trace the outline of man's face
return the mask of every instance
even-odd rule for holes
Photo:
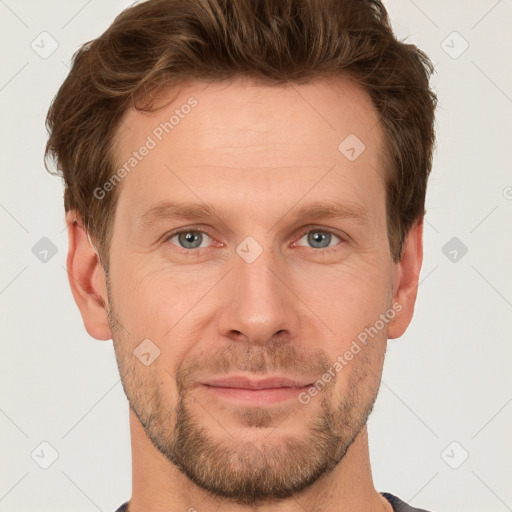
[[[168,106],[149,115],[128,111],[119,130],[118,169],[144,144],[149,150],[121,181],[113,228],[108,285],[111,330],[123,385],[131,406],[155,447],[200,487],[247,505],[263,498],[283,498],[307,487],[338,464],[365,423],[377,395],[387,339],[387,322],[376,322],[393,307],[393,266],[387,239],[382,131],[368,95],[346,79],[298,86],[268,87],[240,81],[211,85],[194,83],[179,91]],[[180,218],[167,204],[210,206],[216,214]],[[337,216],[298,214],[312,205],[340,207]],[[291,378],[297,387],[286,387],[278,381],[262,382],[266,377]],[[374,329],[364,345],[357,337],[369,327]],[[356,340],[360,350],[349,359],[345,356]],[[230,377],[247,378],[248,382],[213,382]],[[174,116],[171,129],[160,126]],[[253,384],[265,389],[239,389]]]

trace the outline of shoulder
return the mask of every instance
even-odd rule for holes
[[[393,508],[394,512],[429,512],[429,511],[412,507],[397,497],[389,493],[383,492],[382,495],[389,501]]]

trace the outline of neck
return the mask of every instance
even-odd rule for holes
[[[374,488],[370,466],[367,427],[362,428],[342,460],[333,471],[322,477],[305,490],[288,499],[255,506],[240,505],[221,497],[213,496],[193,483],[175,466],[162,455],[152,444],[135,414],[130,409],[130,419],[132,454],[132,496],[128,507],[128,512],[172,512],[176,511],[207,512],[221,510],[225,512],[304,512],[304,510],[314,510],[318,512],[354,512],[358,511],[392,512],[392,507]]]

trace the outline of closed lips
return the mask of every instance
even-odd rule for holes
[[[234,376],[231,377],[207,380],[201,383],[206,386],[215,387],[233,388],[240,389],[257,390],[283,388],[300,388],[310,385],[310,382],[303,381],[282,377],[271,377],[257,380],[239,376]]]

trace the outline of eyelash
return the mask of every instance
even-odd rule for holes
[[[300,232],[298,240],[299,240],[307,234],[314,232],[328,233],[341,240],[339,243],[331,247],[321,248],[320,249],[311,247],[308,248],[318,253],[326,254],[338,250],[340,245],[346,242],[346,238],[328,229],[315,227],[311,228],[308,228]],[[192,227],[190,228],[182,229],[173,232],[168,235],[166,235],[164,241],[169,242],[173,238],[183,233],[187,233],[191,232],[204,234],[214,240],[214,237],[204,230]],[[175,244],[174,245],[180,249],[187,252],[200,252],[207,248],[184,249]],[[303,245],[298,247],[304,247]]]

